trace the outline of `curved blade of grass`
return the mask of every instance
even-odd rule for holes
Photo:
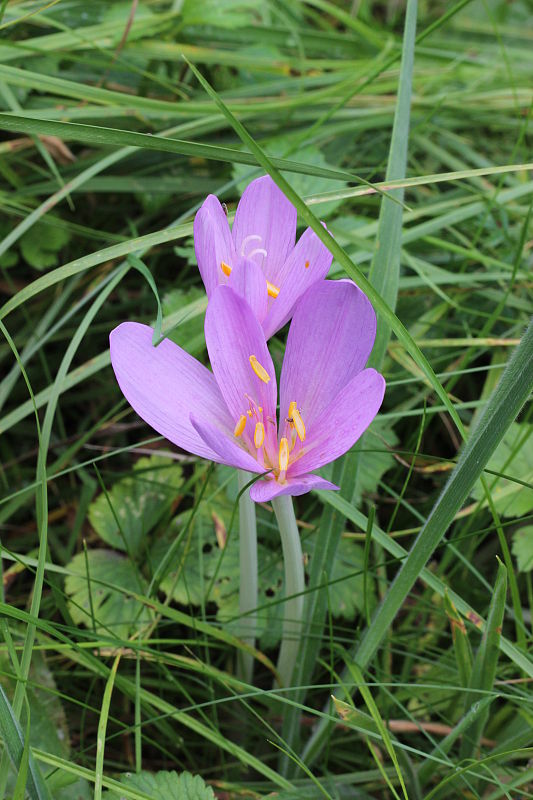
[[[94,800],[101,800],[102,796],[103,776],[105,745],[105,740],[110,706],[114,683],[121,657],[120,652],[115,658],[107,680],[102,701],[102,705],[99,720],[97,734],[97,743],[95,773]]]
[[[119,129],[68,122],[60,122],[10,114],[0,113],[0,125],[4,130],[31,134],[56,136],[65,141],[74,141],[103,146],[133,147],[226,162],[258,166],[258,161],[254,154],[236,149],[145,133],[140,133]],[[271,158],[272,163],[278,168],[285,171],[337,180],[359,180],[356,176],[348,172],[310,165],[279,158]]]
[[[407,791],[403,777],[390,733],[380,714],[379,709],[367,685],[361,672],[348,653],[344,652],[342,655],[348,672],[359,690],[374,722],[387,752],[392,762],[404,796],[408,800]]]
[[[424,567],[446,532],[509,426],[514,420],[533,387],[533,361],[530,356],[533,349],[533,319],[510,359],[477,424],[464,448],[456,465],[420,532],[412,548],[397,574],[384,599],[374,614],[371,624],[366,630],[357,646],[354,656],[355,662],[363,672],[371,661],[385,635],[415,582],[423,573]],[[306,749],[307,759],[317,755],[321,748],[329,726],[321,722]],[[527,667],[527,673],[533,677],[533,664],[525,654],[521,660]]]

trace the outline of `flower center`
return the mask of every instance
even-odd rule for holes
[[[268,295],[273,298],[276,298],[279,294],[280,288],[276,286],[267,280],[266,282]],[[222,272],[228,277],[231,275],[232,269],[226,262],[222,261],[220,265]]]

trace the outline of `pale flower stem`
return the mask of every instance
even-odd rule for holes
[[[304,574],[303,557],[299,533],[295,518],[292,497],[287,494],[273,498],[272,503],[277,520],[281,538],[285,571],[285,594],[288,599],[284,604],[284,616],[282,642],[277,666],[282,687],[290,687],[293,673],[300,646],[305,585]]]
[[[247,488],[241,496],[239,502],[240,554],[240,575],[239,608],[242,617],[241,622],[242,631],[240,638],[248,644],[255,647],[256,629],[257,625],[256,614],[249,613],[257,609],[258,602],[258,572],[256,519],[255,504],[251,499]],[[252,655],[238,651],[237,674],[240,679],[250,684],[252,680],[254,659]],[[249,472],[237,470],[240,492],[253,477]]]

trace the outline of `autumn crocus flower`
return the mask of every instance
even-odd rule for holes
[[[229,286],[218,287],[213,293],[206,312],[205,335],[212,372],[168,339],[154,348],[151,327],[126,321],[111,332],[111,361],[122,392],[141,418],[175,445],[199,456],[251,472],[266,474],[249,490],[253,501],[266,501],[283,494],[300,495],[312,489],[333,489],[338,488],[312,472],[343,454],[356,442],[375,416],[381,404],[385,385],[383,377],[373,369],[364,369],[374,341],[376,324],[374,310],[365,295],[350,280],[316,282],[301,298],[294,311],[281,372],[279,421],[277,414],[277,382],[264,331],[247,302]]]
[[[251,182],[244,192],[238,205],[231,231],[225,212],[215,195],[209,195],[197,213],[194,222],[194,240],[197,262],[209,299],[219,285],[229,285],[246,298],[256,316],[261,323],[267,340],[290,319],[295,302],[313,283],[325,277],[331,265],[332,256],[311,228],[306,229],[295,246],[297,211],[268,175]]]

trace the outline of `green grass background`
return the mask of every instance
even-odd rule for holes
[[[513,798],[533,797],[533,667],[532,653],[533,566],[532,329],[531,125],[533,62],[533,12],[527,0],[439,2],[295,0],[146,0],[138,2],[3,0],[0,4],[0,531],[3,573],[0,603],[0,795],[12,798],[200,800],[214,798]],[[145,427],[122,399],[109,364],[108,333],[125,318],[152,323],[161,303],[164,331],[198,358],[206,359],[203,331],[205,300],[194,257],[191,219],[208,192],[226,201],[231,216],[246,182],[267,171],[298,207],[300,226],[313,225],[335,255],[330,277],[351,277],[368,293],[379,316],[379,333],[371,362],[385,373],[388,388],[381,415],[354,449],[326,472],[342,489],[298,497],[295,506],[307,566],[303,642],[293,687],[272,688],[284,598],[279,539],[270,506],[258,507],[260,602],[254,685],[235,677],[239,640],[237,483],[231,471],[179,453]],[[275,363],[282,364],[283,331],[270,343]],[[169,570],[158,570],[170,546],[176,550]]]

